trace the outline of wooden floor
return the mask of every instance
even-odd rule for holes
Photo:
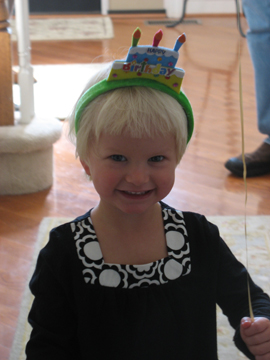
[[[251,151],[261,144],[264,138],[257,130],[253,70],[245,38],[239,38],[235,17],[197,17],[203,24],[182,24],[170,30],[161,25],[145,25],[148,16],[113,16],[115,39],[98,41],[56,42],[32,42],[32,64],[54,64],[103,62],[124,57],[130,44],[132,31],[139,25],[143,33],[140,44],[151,44],[154,33],[160,28],[165,31],[161,46],[173,47],[177,36],[183,32],[187,34],[187,43],[181,48],[178,66],[184,68],[186,73],[183,83],[183,87],[193,106],[195,118],[195,133],[184,158],[177,171],[175,187],[165,201],[180,209],[198,212],[208,215],[244,215],[244,187],[243,180],[230,175],[223,165],[227,158],[239,154],[241,150],[241,143],[238,86],[238,52],[240,48],[242,66],[245,127],[245,145],[247,151]],[[54,145],[54,184],[50,189],[34,194],[19,196],[0,196],[0,360],[7,360],[16,327],[22,294],[25,287],[39,224],[44,216],[64,216],[73,217],[83,213],[97,203],[98,198],[93,187],[85,177],[78,161],[74,159],[74,149],[64,136]],[[258,178],[248,179],[248,192],[247,215],[270,215],[270,175]],[[14,65],[17,65],[16,45],[14,43]],[[243,25],[246,30],[245,19]]]

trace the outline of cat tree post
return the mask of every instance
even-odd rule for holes
[[[0,65],[0,126],[9,125],[14,125],[14,107],[13,103],[12,80],[12,68],[11,45],[11,31],[9,21],[9,13],[6,2],[5,0],[0,0]]]
[[[20,123],[29,123],[34,116],[34,87],[33,68],[31,64],[31,51],[29,31],[29,15],[28,0],[16,0],[15,5],[16,23],[17,33],[18,53],[19,65],[18,82],[20,89],[20,97],[21,101],[20,106]]]
[[[30,45],[28,23],[28,0],[16,0],[16,20],[18,32],[19,68],[19,83],[21,95],[21,111],[16,116],[16,121],[14,121],[14,112],[12,90],[13,83],[12,78],[11,43],[9,24],[9,12],[7,8],[5,0],[0,0],[0,103],[0,195],[14,195],[31,193],[43,190],[50,187],[53,183],[53,144],[61,137],[62,125],[58,119],[41,117],[34,114],[33,79],[33,73],[30,61]]]

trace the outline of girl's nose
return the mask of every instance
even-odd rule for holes
[[[130,168],[127,174],[126,175],[126,181],[135,185],[138,186],[145,184],[149,181],[149,174],[147,170],[144,166],[135,166],[131,168]]]

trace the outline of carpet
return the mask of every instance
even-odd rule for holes
[[[37,65],[33,66],[34,77],[37,81],[34,85],[34,105],[35,113],[37,116],[57,118],[63,120],[69,115],[77,99],[83,90],[89,79],[101,68],[106,64],[94,63],[92,64],[45,65]],[[19,87],[16,83],[13,87],[13,97],[15,105],[20,105],[20,91]],[[18,66],[13,69],[18,71]]]
[[[67,40],[96,40],[109,39],[114,37],[113,26],[111,18],[106,16],[100,17],[89,17],[61,18],[37,19],[29,18],[29,32],[31,41],[58,40],[62,41]],[[15,19],[11,19],[12,37],[12,41],[17,41],[17,36],[16,23]]]
[[[255,282],[259,285],[270,295],[270,216],[248,216],[247,221],[249,261],[249,270]],[[208,216],[208,220],[214,223],[219,227],[221,235],[238,259],[245,264],[246,262],[244,229],[244,220],[242,216]],[[25,345],[28,340],[30,332],[30,327],[27,322],[27,317],[32,301],[32,296],[27,286],[24,293],[16,332],[9,360],[21,360],[25,359],[24,351]],[[244,355],[239,352],[232,341],[233,331],[229,325],[226,317],[221,312],[219,308],[217,312],[218,334],[218,344],[219,360],[224,360],[231,359],[236,360],[247,359]],[[38,233],[35,251],[34,253],[32,267],[30,271],[29,280],[32,275],[35,267],[37,257],[40,250],[47,242],[50,229],[70,220],[69,218],[44,218],[41,223]]]

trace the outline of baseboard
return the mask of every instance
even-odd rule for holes
[[[169,19],[167,20],[149,20],[145,21],[145,24],[148,25],[163,25],[169,27],[173,27],[174,23],[175,25],[179,24],[177,23],[178,19],[169,20]],[[180,22],[183,24],[196,24],[201,25],[202,23],[202,21],[197,19],[191,18],[193,19],[186,19],[186,17]]]
[[[30,13],[30,17],[33,16],[33,17],[38,16],[59,16],[64,15],[62,16],[75,15],[73,16],[82,15],[88,16],[95,15],[101,15],[101,12],[99,11],[89,11],[85,12],[84,10],[83,12],[77,11],[79,12],[70,11],[62,12],[64,11],[59,12],[55,11],[51,12],[47,12],[43,11],[45,12],[32,12]]]
[[[165,9],[152,9],[146,10],[148,9],[139,10],[136,9],[132,10],[108,10],[108,14],[142,14],[166,14]]]

